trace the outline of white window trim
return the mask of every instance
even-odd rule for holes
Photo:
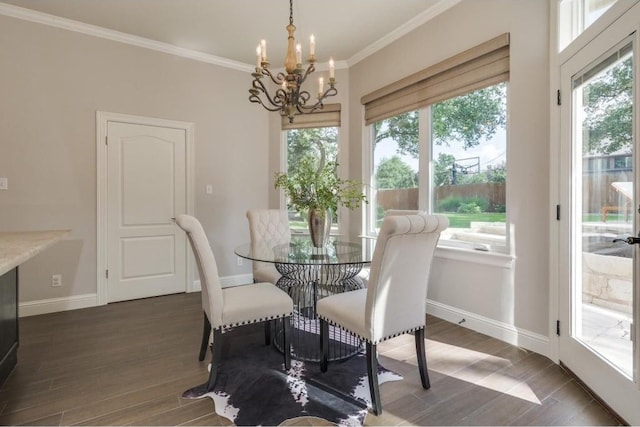
[[[606,12],[574,38],[562,49],[560,45],[560,40],[569,36],[567,33],[573,30],[560,21],[565,18],[560,14],[561,8],[560,0],[556,3],[557,31],[558,37],[556,37],[555,50],[557,52],[556,63],[561,64],[565,62],[583,48],[594,38],[610,26],[636,4],[639,0],[617,0]],[[575,20],[573,16],[565,19]],[[552,51],[550,56],[554,56]]]
[[[362,146],[364,148],[362,158],[362,170],[363,176],[362,180],[365,184],[365,193],[369,202],[362,210],[364,217],[362,222],[363,226],[363,236],[376,237],[374,221],[375,215],[375,205],[372,200],[375,200],[375,192],[372,184],[373,174],[373,152],[372,148],[373,134],[374,130],[373,125],[364,125],[362,134],[364,138]],[[364,123],[364,107],[363,110],[363,119],[362,123]]]
[[[509,199],[507,190],[506,200],[507,210],[505,225],[508,230],[505,234],[505,251],[488,251],[475,249],[472,243],[447,240],[439,242],[436,253],[437,257],[493,266],[503,268],[511,268],[515,259],[512,227],[509,214]],[[433,204],[433,194],[431,187],[433,168],[431,148],[431,105],[418,109],[419,119],[419,184],[418,209],[430,212]],[[363,222],[365,236],[375,238],[376,234],[374,221],[375,215],[375,196],[372,183],[373,175],[373,151],[372,147],[373,135],[373,124],[364,127],[363,135],[368,135],[363,144],[366,151],[363,155],[363,181],[367,186],[367,196],[370,202],[364,210],[366,218]],[[506,81],[507,89],[506,93],[507,117],[509,117],[510,99],[509,81]],[[508,166],[509,141],[510,127],[507,118],[507,145],[506,149]]]

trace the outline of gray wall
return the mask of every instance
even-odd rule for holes
[[[248,240],[245,209],[264,206],[278,207],[279,197],[272,184],[274,171],[281,170],[279,118],[246,101],[250,78],[249,74],[50,27],[0,16],[0,94],[0,176],[9,176],[10,190],[0,192],[0,231],[73,228],[71,238],[24,265],[22,272],[21,302],[96,293],[96,191],[95,110],[194,122],[196,145],[195,211],[211,237],[222,277],[250,273],[249,266],[236,267],[233,246]],[[362,124],[363,108],[359,101],[363,95],[505,32],[511,32],[511,77],[509,87],[508,214],[513,228],[515,259],[512,269],[437,257],[429,298],[438,303],[544,336],[548,335],[548,236],[550,212],[548,197],[549,182],[548,137],[549,117],[548,2],[541,0],[469,0],[461,3],[387,47],[346,70],[339,70],[337,76],[343,110],[341,166],[343,177],[362,179],[363,142],[368,134]],[[347,232],[361,232],[361,212],[350,213]],[[50,275],[64,273],[66,286],[51,289]],[[214,185],[214,195],[204,195],[204,185],[210,183]]]
[[[548,49],[549,43],[548,2],[539,0],[465,0],[387,47],[350,68],[350,172],[351,177],[362,177],[362,142],[369,136],[360,121],[363,109],[360,100],[363,95],[445,59],[505,32],[511,33],[511,51],[508,108],[508,216],[512,224],[516,259],[512,269],[503,268],[436,257],[428,298],[435,302],[544,336],[548,335],[549,296],[548,285],[548,235],[550,212],[548,197],[549,179],[549,70]],[[361,227],[361,214],[355,212],[352,216],[352,227]]]
[[[184,121],[195,123],[195,213],[202,221],[212,243],[222,276],[250,273],[250,265],[236,266],[233,247],[249,240],[245,211],[251,207],[267,207],[267,198],[268,116],[267,112],[247,100],[251,77],[246,73],[60,29],[0,16],[0,176],[9,177],[9,190],[0,192],[0,231],[15,231],[69,228],[73,230],[70,238],[28,262],[21,269],[20,302],[96,293],[96,110]],[[64,287],[52,289],[50,282],[53,273],[63,273]],[[205,184],[213,184],[213,195],[205,195]]]

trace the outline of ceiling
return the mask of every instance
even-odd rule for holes
[[[266,39],[269,59],[273,67],[281,67],[284,61],[287,39],[286,27],[289,22],[289,3],[285,0],[1,0],[5,3],[153,40],[248,65],[255,64],[256,47],[261,39]],[[316,57],[319,62],[327,62],[331,56],[337,61],[345,61],[350,66],[460,1],[456,0],[294,0],[293,9],[294,23],[297,27],[296,38],[302,45],[304,59],[308,56],[309,36],[313,33],[316,39]]]

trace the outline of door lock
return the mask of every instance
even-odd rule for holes
[[[640,237],[628,236],[630,237],[624,238],[617,238],[613,240],[613,243],[620,242],[625,242],[630,245],[636,244],[640,244]]]

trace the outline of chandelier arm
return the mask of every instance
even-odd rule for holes
[[[276,91],[273,99],[269,94],[265,86],[259,78],[253,79],[253,84],[254,92],[250,91],[253,95],[249,99],[258,99],[260,104],[262,105],[270,111],[277,111],[282,109],[287,102],[286,92],[281,88]],[[267,106],[259,95],[259,92],[263,94],[269,102],[275,109],[267,108]],[[251,102],[259,102],[253,100]]]
[[[323,104],[320,102],[316,102],[316,103],[310,106],[308,106],[300,104],[296,105],[296,110],[301,114],[307,114],[323,108]]]
[[[306,105],[306,101],[298,104],[296,107],[297,111],[303,114],[306,113],[310,113],[323,108],[324,105],[323,102],[326,98],[337,95],[337,89],[334,87],[330,87],[323,93],[313,105]],[[311,97],[307,91],[303,91],[301,94],[305,93],[307,97],[306,100],[307,100]]]
[[[307,103],[311,98],[311,94],[307,91],[299,91],[298,95],[299,105],[305,106]]]
[[[320,100],[323,100],[328,97],[337,95],[337,90],[333,85],[326,90],[320,98]]]
[[[276,106],[272,107],[264,103],[261,98],[260,98],[256,95],[252,94],[249,98],[250,102],[255,103],[257,103],[261,105],[267,110],[272,112],[281,111],[282,108]]]
[[[301,79],[300,83],[303,83],[309,75],[315,71],[315,67],[313,62],[311,62],[308,67]]]
[[[286,82],[286,76],[283,72],[279,72],[274,76],[267,67],[263,67],[261,73],[262,71],[262,75],[269,77],[273,83],[277,85],[281,85],[285,80]]]

